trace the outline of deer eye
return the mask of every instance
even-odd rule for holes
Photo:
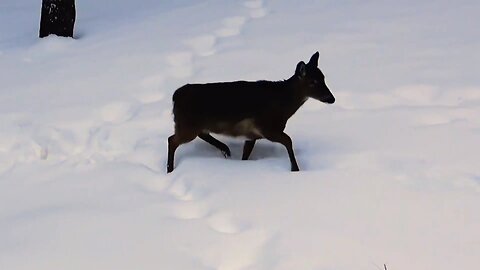
[[[318,84],[318,80],[313,80],[312,82],[311,80],[310,87],[314,87]]]

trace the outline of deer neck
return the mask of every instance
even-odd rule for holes
[[[308,97],[306,93],[306,88],[304,87],[296,76],[294,76],[284,82],[288,83],[287,84],[287,88],[290,94],[289,93],[290,98],[288,114],[288,118],[290,118],[308,99]]]

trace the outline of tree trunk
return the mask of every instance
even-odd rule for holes
[[[75,0],[42,0],[42,8],[40,26],[40,31],[39,35],[41,39],[42,38],[52,34],[59,36],[68,37],[73,37],[74,27],[76,15],[75,4]]]

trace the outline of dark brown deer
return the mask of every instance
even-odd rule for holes
[[[189,142],[198,137],[219,149],[226,158],[231,155],[229,147],[213,137],[210,133],[222,134],[230,136],[243,136],[247,138],[244,145],[242,160],[248,159],[257,140],[263,138],[280,143],[287,149],[291,164],[291,171],[300,171],[294,153],[291,139],[284,131],[288,119],[305,103],[308,98],[313,98],[325,103],[333,104],[336,100],[325,83],[325,77],[318,67],[319,54],[317,51],[306,65],[303,61],[298,63],[294,75],[287,80],[278,82],[264,81],[248,82],[244,81],[198,84],[188,84],[176,90],[173,96],[173,110],[175,126],[175,133],[168,138],[168,156],[167,173],[172,172],[174,168],[174,154],[179,145]]]

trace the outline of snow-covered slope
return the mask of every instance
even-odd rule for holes
[[[479,1],[304,1],[300,4],[284,0],[217,1],[125,1],[77,0],[76,40],[53,37],[37,39],[40,0],[1,0],[0,13],[0,269],[266,269],[383,269],[383,263],[390,269],[473,269],[480,264],[480,171],[479,167],[480,109],[480,34],[478,24]],[[338,102],[330,106],[309,100],[290,121],[286,129],[293,139],[301,173],[291,173],[284,147],[265,141],[258,143],[250,161],[240,161],[242,141],[221,137],[231,148],[234,156],[230,160],[199,139],[178,149],[175,172],[165,175],[166,139],[172,132],[171,93],[186,82],[200,82],[289,78],[299,60],[306,60],[319,49],[320,65]]]

